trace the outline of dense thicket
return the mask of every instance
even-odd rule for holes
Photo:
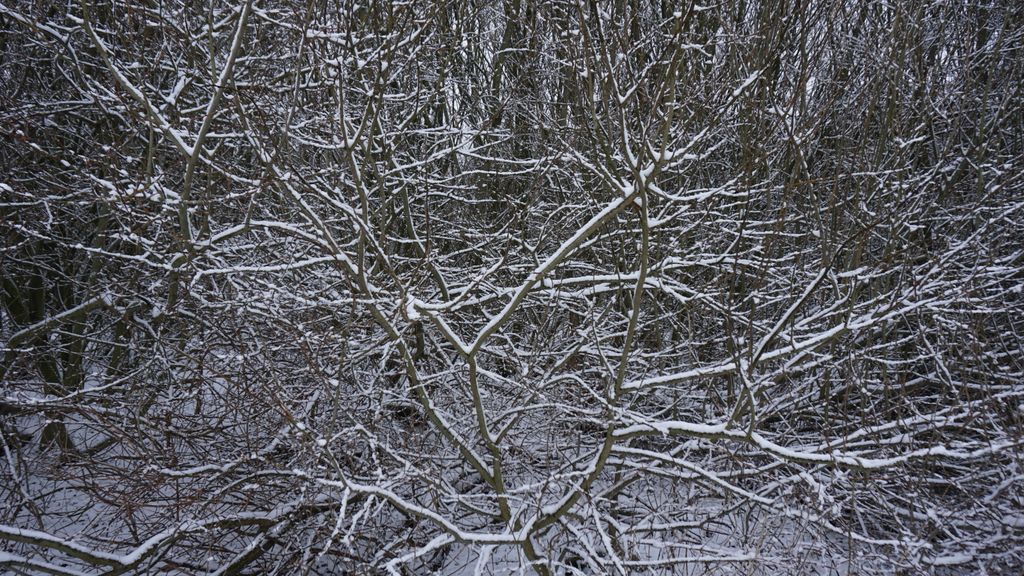
[[[1010,573],[1024,562],[1024,344],[1024,10],[1016,2],[739,0],[715,4],[620,1],[108,1],[4,0],[0,7],[0,382],[0,568],[18,573],[453,574]]]

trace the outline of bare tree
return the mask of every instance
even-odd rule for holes
[[[0,190],[3,480],[0,565],[16,573],[408,574],[960,573],[1007,573],[1024,561],[1021,449],[1024,364],[1024,66],[1021,9],[1013,3],[736,1],[713,6],[635,1],[291,2],[82,2],[0,3]]]

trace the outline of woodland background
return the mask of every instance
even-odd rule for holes
[[[1014,1],[739,0],[714,3],[499,0],[364,2],[345,0],[0,1],[0,439],[0,569],[23,574],[943,574],[1012,574],[1024,564],[1024,293],[1024,8]]]

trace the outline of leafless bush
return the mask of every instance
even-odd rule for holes
[[[738,1],[711,6],[631,1],[301,2],[108,2],[0,4],[0,205],[3,360],[0,565],[17,573],[448,574],[930,573],[934,571],[1007,573],[1024,561],[1020,448],[1024,399],[1024,149],[1022,12],[1014,3]]]

